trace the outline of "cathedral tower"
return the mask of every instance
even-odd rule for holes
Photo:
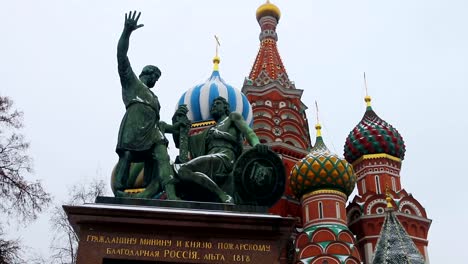
[[[242,90],[252,105],[254,119],[253,128],[262,143],[270,145],[272,150],[281,155],[286,171],[289,172],[296,162],[306,155],[311,146],[307,117],[305,112],[307,108],[301,100],[303,90],[297,89],[294,84],[289,78],[277,49],[278,36],[276,30],[281,14],[278,7],[268,1],[257,9],[256,17],[261,29],[260,36],[260,47],[249,77],[245,79]],[[291,190],[288,185],[283,197],[270,212],[286,216],[300,216],[300,209],[299,202],[292,194]]]
[[[301,198],[303,230],[298,235],[295,243],[297,263],[324,264],[360,264],[361,260],[354,236],[347,226],[345,203],[355,186],[356,180],[352,167],[347,161],[330,152],[326,146],[321,135],[321,127],[318,123],[316,127],[317,133],[316,142],[310,153],[296,164],[291,171],[290,185],[295,196]]]
[[[357,176],[358,193],[347,207],[348,226],[357,237],[359,249],[364,263],[371,263],[379,236],[385,217],[385,209],[387,205],[385,193],[387,189],[389,194],[395,203],[394,215],[398,218],[428,264],[427,247],[428,243],[427,236],[431,221],[427,216],[425,209],[412,195],[407,193],[402,186],[400,179],[400,171],[405,152],[405,145],[402,137],[394,127],[379,117],[371,107],[371,98],[366,95],[365,100],[367,107],[362,119],[348,135],[344,148],[344,156],[353,166]]]

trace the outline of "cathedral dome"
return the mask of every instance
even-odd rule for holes
[[[269,0],[267,0],[267,2],[263,4],[259,7],[258,8],[256,12],[256,16],[257,20],[260,20],[261,17],[268,16],[272,16],[276,18],[278,20],[280,19],[281,15],[280,9],[275,5],[269,2]]]
[[[225,82],[221,77],[218,69],[218,65],[220,61],[219,57],[216,56],[213,60],[214,64],[214,69],[209,79],[205,82],[197,85],[185,92],[178,101],[178,106],[183,104],[187,105],[189,111],[187,115],[192,122],[198,122],[212,120],[210,109],[211,104],[214,99],[220,96],[225,98],[229,103],[231,112],[237,112],[241,114],[246,121],[251,127],[253,124],[253,117],[252,108],[246,96],[242,92]]]
[[[344,156],[348,162],[352,163],[364,155],[377,154],[387,154],[403,160],[405,152],[405,145],[402,137],[396,129],[378,116],[372,109],[370,104],[371,98],[367,95],[365,99],[367,105],[367,109],[362,119],[349,134],[346,140],[344,148]]]
[[[349,196],[355,187],[356,179],[351,165],[345,160],[340,158],[335,154],[331,153],[325,144],[321,136],[321,125],[316,125],[317,132],[317,136],[315,144],[310,153],[301,160],[297,162],[291,171],[290,180],[290,185],[293,192],[298,199],[305,194],[322,189],[331,189],[340,191]]]

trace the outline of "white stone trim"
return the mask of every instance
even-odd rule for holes
[[[429,257],[428,253],[427,246],[424,246],[424,250],[425,264],[430,264]]]
[[[406,201],[402,201],[399,205],[399,211],[402,212],[402,209],[404,205],[408,205],[416,212],[417,216],[423,217],[422,216],[422,214],[418,207],[412,202],[407,200]]]
[[[366,215],[372,215],[372,213],[371,212],[373,207],[377,204],[383,204],[385,209],[386,205],[387,204],[385,199],[377,199],[375,200],[374,200],[367,205],[366,211]]]
[[[373,250],[372,243],[366,243],[364,246],[365,258],[366,262],[364,263],[372,263],[373,255]]]

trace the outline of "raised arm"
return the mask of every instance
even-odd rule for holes
[[[122,84],[128,80],[128,78],[136,78],[136,77],[131,68],[129,60],[127,54],[129,47],[129,41],[131,33],[135,30],[143,26],[143,24],[138,24],[138,20],[142,12],[137,13],[136,11],[131,12],[130,10],[129,15],[125,14],[125,19],[124,28],[118,43],[117,51],[118,69]]]

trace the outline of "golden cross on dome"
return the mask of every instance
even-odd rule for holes
[[[317,123],[315,127],[317,131],[316,134],[317,132],[317,137],[320,137],[321,135],[321,126],[319,120],[319,112],[318,105],[317,101],[315,101],[316,111],[316,117]]]
[[[364,71],[364,78],[365,92],[366,96],[368,96],[368,86],[366,78],[366,74]]]
[[[216,41],[216,57],[218,57],[219,48],[221,44],[220,43],[219,39],[217,35],[214,35],[214,37]]]
[[[371,98],[368,94],[368,86],[365,71],[364,73],[364,79],[365,91],[366,95],[365,97],[365,101],[367,105],[367,107],[370,107],[371,105]]]
[[[220,43],[219,39],[217,35],[214,35],[214,37],[216,41],[216,53],[214,58],[213,59],[214,67],[214,71],[218,71],[219,69],[219,67],[220,59],[218,55]]]
[[[317,124],[321,123],[319,121],[319,113],[318,104],[316,100],[315,99],[316,113],[316,118]]]

